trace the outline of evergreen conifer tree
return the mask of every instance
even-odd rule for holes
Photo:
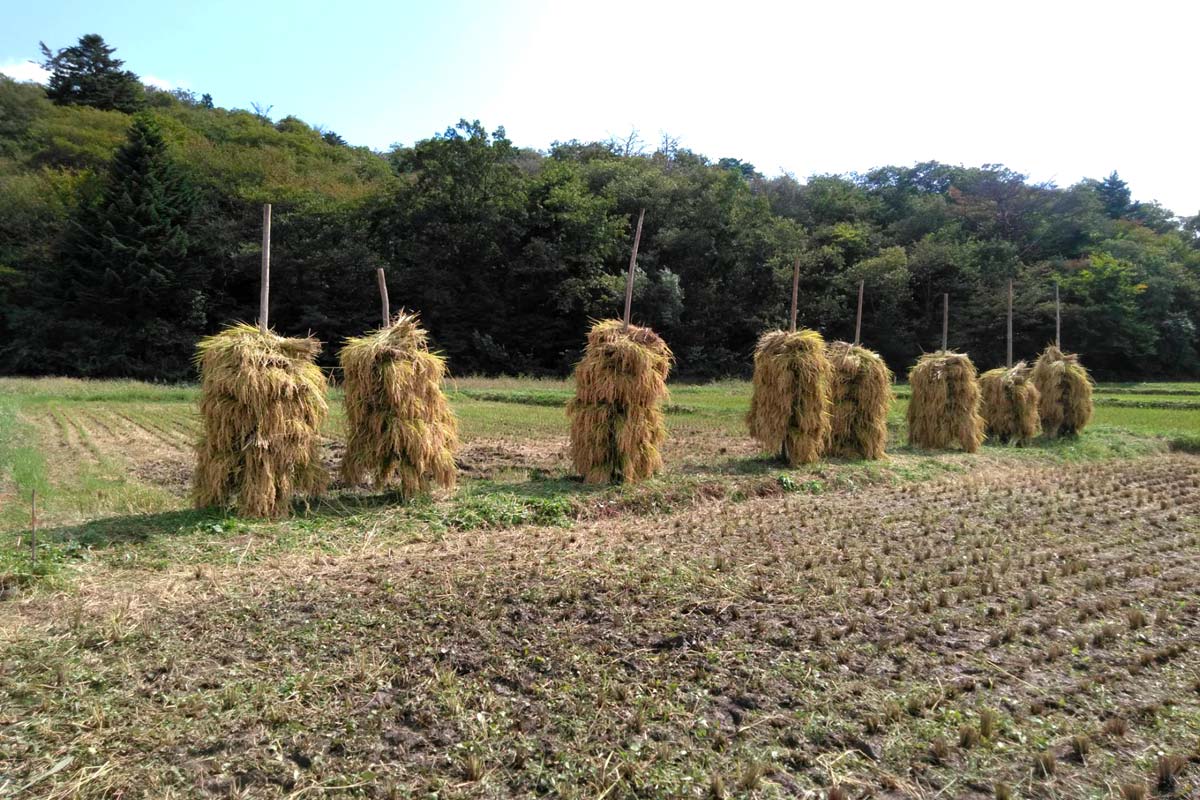
[[[205,277],[201,258],[191,250],[189,233],[196,207],[195,192],[171,161],[162,134],[152,119],[142,114],[135,117],[126,142],[115,154],[102,195],[96,204],[79,209],[64,240],[59,267],[40,276],[33,313],[39,315],[40,343],[17,358],[22,371],[175,380],[192,377],[191,357],[205,322]]]
[[[99,34],[89,34],[81,37],[76,45],[53,52],[42,42],[41,49],[44,58],[43,67],[51,72],[46,91],[48,97],[59,105],[85,105],[104,110],[116,110],[131,114],[140,109],[144,101],[144,91],[137,76],[131,71],[122,69],[124,62],[114,57],[115,48],[108,46]]]

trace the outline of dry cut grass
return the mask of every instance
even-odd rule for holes
[[[662,468],[661,450],[666,439],[666,425],[662,406],[668,395],[666,382],[673,356],[665,342],[649,328],[625,326],[618,320],[604,320],[594,324],[589,334],[584,356],[575,371],[576,394],[566,407],[570,423],[570,454],[576,469],[588,483],[635,482],[649,478]]]
[[[756,345],[750,405],[746,419],[750,434],[771,455],[781,455],[790,465],[809,464],[819,459],[827,447],[831,429],[831,369],[823,338],[816,331],[806,330],[790,332],[777,330],[764,333]]]
[[[314,362],[321,344],[312,338],[288,339],[243,323],[200,341],[196,358],[202,374],[200,406],[203,428],[193,483],[193,495],[197,507],[227,506],[246,516],[277,517],[289,513],[294,494],[313,495],[322,492],[328,479],[319,457],[320,428],[328,412],[325,377]]]
[[[986,433],[989,438],[1016,444],[1030,444],[1041,432],[1039,412],[1039,391],[1032,381],[1029,368],[1023,360],[1010,368],[999,368],[987,371],[979,378],[982,400],[982,414],[986,422]]]
[[[966,354],[939,351],[923,355],[909,373],[911,396],[907,411],[909,444],[924,449],[946,449],[956,445],[969,454],[977,452],[985,437],[985,421],[980,414],[981,400],[979,383],[975,366]]]
[[[369,478],[375,487],[395,488],[406,499],[428,492],[432,485],[450,490],[456,483],[455,453],[458,447],[457,422],[441,389],[446,371],[445,359],[428,350],[428,337],[415,315],[402,313],[395,316],[389,326],[368,335],[349,339],[338,355],[343,369],[347,429],[346,446],[341,468],[344,483],[354,486]]]

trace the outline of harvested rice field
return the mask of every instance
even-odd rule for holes
[[[794,468],[762,454],[745,430],[748,382],[670,387],[662,472],[635,486],[594,486],[574,478],[568,450],[569,381],[449,380],[446,394],[459,421],[459,488],[421,500],[341,486],[288,519],[255,520],[189,508],[199,390],[130,383],[0,379],[0,797],[435,797],[1188,798],[1200,789],[1200,385],[1098,385],[1093,419],[1083,436],[1018,447],[985,443],[977,454],[913,450],[904,427],[908,386],[897,386],[883,460],[832,459]],[[333,391],[320,456],[335,477],[344,451],[345,419],[340,391]],[[38,557],[31,566],[28,496],[39,493]]]

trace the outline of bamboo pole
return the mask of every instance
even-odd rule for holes
[[[861,327],[863,307],[864,287],[864,281],[860,280],[858,291],[858,295],[856,319],[854,345],[859,346],[861,342]]]
[[[794,333],[796,329],[798,309],[798,284],[800,268],[800,258],[798,255],[794,261],[791,304],[790,317],[790,326],[789,330]]]
[[[383,327],[386,328],[390,323],[390,310],[388,290],[384,268],[381,267],[376,270],[377,280],[381,302],[381,311]]]
[[[942,343],[942,351],[948,351],[948,320],[949,316],[948,293],[944,293],[943,298],[943,320]]]
[[[1007,325],[1007,367],[1011,368],[1013,364],[1013,283],[1011,278],[1008,283],[1008,302]]]
[[[259,328],[265,334],[269,328],[269,274],[271,227],[271,203],[263,206],[262,254],[261,263],[260,298]]]
[[[627,277],[623,321],[623,328],[628,329],[631,317],[631,307],[633,287],[636,264],[645,212],[643,207],[640,211],[636,228],[635,237],[629,265]]]
[[[1055,304],[1056,320],[1055,347],[1061,350],[1061,317],[1059,291],[1059,285],[1056,279],[1055,286]]]

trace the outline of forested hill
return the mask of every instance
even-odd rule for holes
[[[273,202],[272,324],[281,333],[313,332],[325,342],[328,364],[342,338],[377,325],[376,266],[387,267],[393,305],[418,309],[455,372],[565,373],[578,358],[589,319],[617,313],[637,211],[646,208],[634,304],[635,321],[658,329],[678,356],[678,374],[700,378],[746,373],[757,335],[786,321],[793,258],[801,258],[799,320],[833,338],[852,337],[854,297],[859,279],[866,283],[863,343],[881,351],[897,373],[940,342],[942,292],[951,295],[951,347],[969,352],[982,369],[1004,361],[1005,285],[1016,280],[1016,356],[1030,357],[1053,337],[1055,282],[1062,288],[1064,343],[1102,377],[1200,375],[1200,218],[1178,218],[1160,205],[1135,203],[1117,174],[1065,188],[1038,185],[997,164],[968,169],[934,162],[846,176],[764,177],[751,165],[729,157],[716,162],[668,142],[651,152],[623,143],[559,143],[545,153],[519,148],[500,130],[464,122],[415,145],[375,154],[301,121],[215,107],[209,97],[138,88],[97,101],[52,80],[49,89],[0,78],[0,372],[192,380],[195,339],[231,321],[256,317],[261,203]]]

